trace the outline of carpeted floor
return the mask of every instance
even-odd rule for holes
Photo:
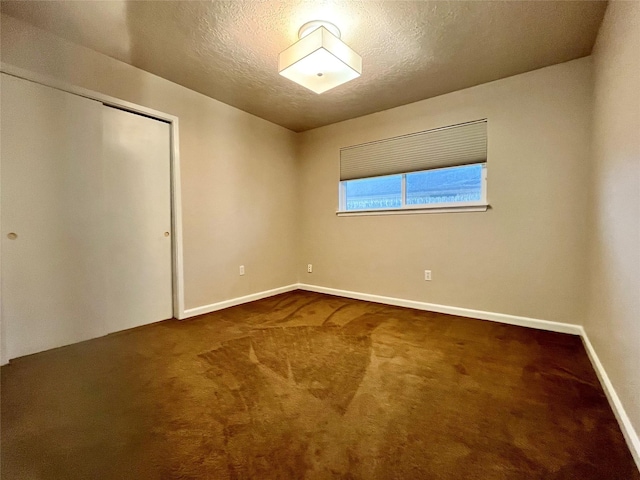
[[[217,479],[458,479],[605,479],[636,480],[640,478],[609,405],[578,337],[297,291],[185,321],[167,321],[13,361],[2,369],[2,479],[17,479]]]

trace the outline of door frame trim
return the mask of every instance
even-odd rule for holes
[[[140,114],[170,123],[171,141],[170,155],[171,159],[171,199],[172,239],[172,294],[173,314],[176,319],[185,319],[184,288],[184,274],[181,185],[180,176],[179,120],[177,116],[146,107],[98,92],[74,85],[51,76],[38,73],[8,64],[0,61],[0,72],[29,81],[93,100],[134,113]],[[1,355],[0,364],[6,364],[8,360],[5,356],[5,338],[3,330],[0,339],[1,343],[0,347]]]

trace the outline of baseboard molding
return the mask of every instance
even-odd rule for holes
[[[555,332],[580,335],[582,331],[581,327],[577,325],[512,315],[463,308],[404,299],[336,289],[308,284],[299,284],[297,288],[304,290],[379,303],[459,316],[479,319]]]
[[[625,439],[636,464],[640,471],[640,439],[631,422],[595,350],[582,326],[532,318],[443,305],[343,290],[302,283],[298,283],[256,293],[195,308],[185,310],[182,319],[188,318],[216,311],[299,289],[314,292],[397,306],[485,320],[555,332],[578,335],[582,338],[585,348],[620,426]]]
[[[634,428],[595,350],[582,326],[531,318],[463,308],[363,293],[359,292],[348,291],[301,283],[297,288],[304,290],[391,305],[486,320],[550,331],[577,335],[581,337],[587,353],[620,426],[624,437],[637,466],[640,471],[640,438]]]
[[[299,289],[298,284],[293,284],[281,287],[227,300],[211,304],[185,310],[183,316],[179,319],[185,319],[200,315],[209,313],[231,307],[258,300],[279,294],[288,292]]]
[[[635,430],[613,385],[609,378],[603,365],[600,360],[583,327],[581,327],[581,337],[588,355],[609,401],[611,407],[617,419],[637,467],[640,471],[640,438]]]

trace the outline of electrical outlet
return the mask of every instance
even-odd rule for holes
[[[425,270],[424,273],[424,280],[427,281],[431,281],[432,277],[431,276],[431,270]]]
[[[239,268],[239,273],[241,276],[245,274],[245,269],[244,265],[241,265]]]
[[[312,264],[308,264],[307,267],[307,271],[308,273],[312,273],[313,269]]]

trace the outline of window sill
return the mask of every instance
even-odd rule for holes
[[[361,210],[341,211],[336,212],[336,216],[366,216],[389,215],[423,214],[448,213],[484,212],[489,208],[489,204],[477,204],[473,205],[445,206],[424,207],[426,206],[389,209]]]

